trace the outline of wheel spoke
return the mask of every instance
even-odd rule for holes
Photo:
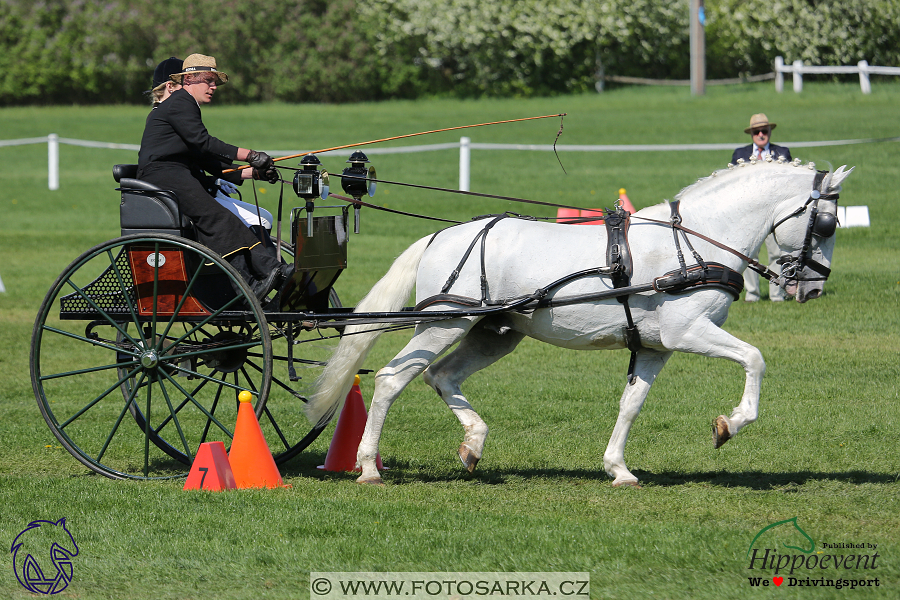
[[[165,386],[161,380],[158,380],[162,392],[169,410],[169,417],[174,423],[179,436],[181,440],[187,456],[190,462],[193,462],[193,455],[184,434],[183,430],[172,405],[171,400]]]
[[[70,376],[96,372],[125,367],[138,365],[138,361],[130,361],[127,363],[120,363],[102,366],[93,367],[71,371],[57,373],[49,375],[40,375],[40,381],[45,381]]]
[[[290,443],[282,432],[280,428],[269,410],[268,406],[265,406],[263,410],[273,428],[287,451],[292,447]]]
[[[272,377],[272,381],[296,398],[304,402],[308,402],[308,399],[306,398],[286,384],[278,377],[273,374]],[[259,372],[262,373],[262,368],[254,362],[246,359],[245,363]]]
[[[231,387],[239,391],[243,391],[248,388],[232,385],[226,381],[217,379],[211,375],[206,375],[197,371],[181,367],[175,367],[179,372],[183,373],[187,373],[192,375],[198,378],[211,381],[219,381],[223,382],[225,386]],[[217,370],[212,372],[218,372]]]
[[[86,405],[84,407],[63,423],[58,425],[60,430],[64,430],[69,425],[107,396],[114,390],[119,388],[124,382],[135,374],[141,368],[139,367],[133,370],[126,376],[121,378],[97,397]]]
[[[123,291],[122,295],[128,307],[133,323],[137,324],[139,321],[133,302],[129,294],[124,291],[126,287],[125,283],[115,259],[112,255],[111,249],[107,249],[107,254],[112,268],[120,287]],[[140,327],[136,326],[137,331],[143,345],[143,347],[146,347],[146,340]]]
[[[231,438],[233,438],[233,433],[231,432],[222,424],[199,402],[191,395],[176,381],[167,373],[163,370],[162,375],[168,380],[205,415],[211,420],[227,435]],[[229,386],[242,391],[243,391],[247,388],[241,388],[237,386]],[[227,382],[222,382],[228,385]]]
[[[145,426],[144,435],[144,457],[143,476],[146,478],[149,474],[149,458],[151,411],[152,385],[152,377],[151,380],[151,385],[146,386],[147,393],[146,396]]]
[[[156,332],[157,328],[157,323],[158,303],[159,299],[158,294],[159,277],[160,255],[159,251],[160,245],[158,241],[154,245],[154,250],[156,258],[154,261],[154,272],[152,292],[152,303],[151,326],[151,331]],[[162,340],[160,340],[160,347],[157,347],[154,339],[154,346],[158,351],[162,344]]]
[[[213,403],[210,410],[210,414],[215,414],[222,392],[224,388],[223,382],[220,381],[215,396]],[[207,418],[203,431],[201,438],[201,443],[204,442],[207,438],[212,421],[212,418]]]
[[[173,346],[178,344],[198,330],[203,326],[209,323],[224,312],[233,304],[238,301],[239,297],[237,295],[236,297],[227,302],[224,306],[215,311],[203,320],[194,325],[192,329],[189,330],[165,348],[161,349],[161,353],[165,353]]]
[[[96,346],[118,352],[125,352],[133,356],[137,357],[140,353],[128,351],[127,349],[121,348],[76,334],[59,329],[51,326],[43,325],[41,329],[44,331],[48,331]]]
[[[172,417],[173,416],[167,416],[153,432],[157,434],[168,424]],[[205,378],[195,389],[191,391],[191,396],[196,396],[199,391],[210,381]],[[189,398],[185,398],[175,409],[176,416],[189,402]]]
[[[307,365],[323,367],[327,365],[327,362],[307,359],[293,358],[293,362]],[[272,359],[276,361],[281,361],[286,362],[289,360],[287,356],[273,355]],[[264,358],[262,354],[248,352],[246,355],[257,358]]]
[[[137,385],[134,386],[126,399],[126,401],[115,423],[95,460],[99,463],[101,460],[119,427],[124,416],[133,402],[139,388],[146,377],[146,373],[141,373],[140,379]]]
[[[211,350],[207,347],[206,349],[170,354],[165,355],[166,361],[171,360],[180,359],[207,354],[209,354]],[[216,347],[214,351],[217,352],[245,348],[249,348],[259,346],[259,342],[255,340],[253,341],[236,344],[230,344],[226,346]],[[175,368],[183,372],[191,372],[190,370],[179,367],[176,365],[171,365]]]

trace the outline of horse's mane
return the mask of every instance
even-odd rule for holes
[[[729,163],[727,167],[715,171],[709,176],[700,178],[695,182],[687,186],[675,195],[675,200],[682,200],[684,196],[714,180],[720,175],[735,171],[742,173],[738,169],[755,168],[762,166],[770,167],[777,166],[796,168],[802,167],[811,170],[815,170],[815,164],[811,162],[803,166],[800,159],[795,159],[791,162],[787,162],[768,160],[759,161],[755,160],[748,162],[742,162],[737,165]],[[829,169],[825,181],[825,189],[831,192],[840,191],[831,188],[831,183],[833,170],[829,164]]]

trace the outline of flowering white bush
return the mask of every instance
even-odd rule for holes
[[[838,0],[770,0],[762,5],[734,0],[716,0],[707,28],[708,56],[712,55],[718,68],[734,74],[741,71],[757,73],[771,71],[775,55],[781,55],[787,64],[799,59],[813,65],[854,65],[862,59],[873,65],[900,66],[900,3],[895,0],[855,0],[849,3]]]
[[[629,0],[292,0],[286,3],[255,0],[157,0],[137,3],[124,0],[0,0],[0,105],[54,103],[143,102],[154,66],[166,57],[196,50],[214,55],[236,82],[219,102],[249,102],[266,100],[338,102],[436,94],[510,96],[545,95],[592,90],[600,74],[675,79],[689,78],[689,0]],[[775,56],[822,65],[855,64],[863,58],[873,65],[900,66],[900,0],[706,0],[707,77],[712,79],[770,72]]]
[[[463,95],[520,95],[558,93],[591,89],[600,69],[607,74],[683,79],[689,77],[689,2],[648,0],[371,0],[359,8],[382,61],[407,77],[413,77],[422,91],[450,91]],[[711,78],[770,72],[775,55],[782,55],[788,63],[799,58],[810,64],[853,64],[864,58],[872,64],[900,65],[900,2],[893,0],[771,0],[761,3],[738,0],[706,0],[707,77]]]

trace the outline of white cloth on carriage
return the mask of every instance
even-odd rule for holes
[[[234,199],[226,195],[218,189],[215,199],[224,207],[230,211],[246,223],[248,227],[256,226],[261,224],[267,231],[271,231],[273,220],[272,214],[268,211],[260,207],[258,216],[257,213],[257,207],[249,203]],[[260,223],[260,216],[263,221]]]

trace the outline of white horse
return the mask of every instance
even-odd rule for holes
[[[465,467],[471,472],[482,455],[488,428],[459,389],[468,377],[512,352],[525,335],[560,347],[585,350],[626,348],[624,306],[614,298],[530,310],[463,316],[418,324],[410,342],[391,362],[377,373],[375,391],[357,458],[363,472],[357,482],[382,484],[376,464],[380,435],[389,408],[405,387],[420,373],[458,418],[466,432],[458,453]],[[473,245],[486,219],[448,228],[409,246],[357,307],[356,312],[398,311],[405,305],[415,284],[417,303],[439,295],[468,248],[473,248],[448,293],[489,303],[528,296],[571,273],[606,265],[607,234],[604,226],[565,225],[510,218],[500,220]],[[683,225],[745,255],[753,255],[773,229],[781,250],[793,259],[783,270],[790,278],[785,288],[801,301],[826,278],[833,248],[837,192],[852,169],[827,174],[814,191],[815,166],[787,163],[751,162],[717,172],[686,188],[678,196]],[[734,297],[726,290],[702,286],[677,295],[650,290],[628,296],[628,304],[639,333],[640,347],[633,356],[633,375],[621,398],[618,418],[604,456],[604,467],[615,485],[637,485],[638,480],[625,466],[624,449],[628,433],[658,373],[675,350],[734,360],[746,370],[746,382],[741,401],[729,417],[719,416],[712,425],[716,448],[757,419],[760,384],[766,367],[759,350],[721,329]],[[307,407],[307,415],[313,423],[326,423],[341,406],[363,361],[379,335],[376,324],[349,325],[320,379]],[[644,284],[680,267],[670,222],[670,207],[665,203],[641,210],[632,216],[629,237],[633,266],[632,285]],[[547,293],[546,298],[563,298],[612,290],[610,277],[598,274],[577,278]],[[705,262],[717,262],[739,273],[747,267],[747,261],[692,234],[690,242]],[[444,311],[465,308],[441,296],[424,310]],[[436,359],[458,341],[458,347],[440,361]]]

